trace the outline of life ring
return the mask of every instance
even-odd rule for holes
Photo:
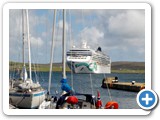
[[[119,107],[118,103],[114,101],[110,101],[106,103],[105,108],[106,109],[118,109]]]

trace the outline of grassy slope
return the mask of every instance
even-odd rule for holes
[[[113,62],[112,65],[112,72],[121,73],[145,73],[145,62],[126,62],[122,61],[124,62]]]
[[[145,71],[145,63],[143,62],[112,62],[112,73],[144,73]],[[33,70],[36,69],[36,71],[49,71],[49,64],[32,64],[32,68]],[[23,65],[22,63],[10,62],[9,61],[10,70],[14,70],[18,68],[21,69]],[[54,63],[53,65],[53,69],[51,70],[56,71],[62,71],[62,67],[61,63]],[[67,71],[71,71],[70,70],[68,67],[68,65],[66,69]],[[28,64],[26,64],[27,69],[28,68]]]

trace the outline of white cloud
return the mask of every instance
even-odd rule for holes
[[[60,20],[58,23],[59,28],[62,29],[63,29],[63,20]],[[65,25],[67,32],[69,28],[69,26],[67,22],[66,21]]]
[[[114,33],[115,35],[127,37],[144,37],[145,24],[144,20],[145,20],[144,14],[143,14],[140,12],[136,10],[129,10],[125,12],[123,12],[121,13],[116,16],[111,16],[109,19],[108,26],[109,32]]]
[[[71,19],[72,23],[71,24],[68,12],[66,15],[66,30],[67,48],[71,47],[70,43],[75,42],[76,46],[80,46],[81,42],[84,40],[86,40],[91,48],[96,48],[100,45],[105,53],[108,53],[112,58],[117,60],[121,59],[118,53],[123,53],[124,59],[125,57],[127,61],[127,57],[132,53],[134,53],[134,59],[140,60],[144,56],[145,48],[144,50],[145,44],[145,14],[144,10],[124,10],[126,9],[121,10],[111,9],[113,10],[106,9],[108,10],[71,10]],[[44,10],[29,10],[29,18],[31,46],[33,46],[32,51],[38,51],[36,46],[40,46],[38,49],[39,53],[40,53],[47,57],[35,57],[41,62],[45,62],[48,57],[49,59],[49,54],[45,53],[50,53],[51,41],[52,37],[53,21],[53,10],[48,10],[48,12]],[[21,50],[22,38],[21,10],[10,10],[10,39],[10,53],[12,52],[11,58],[14,58],[16,53],[14,51],[18,46]],[[54,60],[55,58],[57,62],[60,57],[57,53],[60,54],[62,41],[62,30],[63,26],[62,15],[61,11],[59,11],[59,17],[57,17],[56,33],[55,38],[55,55]],[[69,40],[69,35],[71,35],[71,40]],[[72,32],[70,30],[72,26]],[[143,56],[140,59],[139,56]]]
[[[104,12],[102,11],[100,11],[101,15],[98,19],[96,23],[93,24],[96,24],[98,29],[104,32],[104,38],[101,43],[102,49],[107,53],[114,59],[112,60],[125,59],[127,60],[127,57],[130,61],[129,56],[132,54],[133,56],[131,58],[134,60],[144,60],[145,46],[145,15],[144,10],[104,10]],[[125,58],[121,58],[122,56],[116,56],[115,58],[115,54],[119,52],[119,53],[123,53],[123,56]],[[99,25],[98,23],[99,21]]]
[[[30,39],[32,47],[33,46],[37,46],[41,47],[43,44],[44,43],[42,39],[39,37],[36,38],[30,35]]]
[[[84,28],[79,35],[79,37],[81,40],[82,41],[87,41],[87,42],[91,44],[89,45],[98,44],[99,41],[103,39],[104,35],[104,33],[96,28],[97,27],[93,27],[89,28]]]

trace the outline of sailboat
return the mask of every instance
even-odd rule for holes
[[[67,82],[66,71],[66,31],[65,33],[66,29],[64,28],[66,28],[65,24],[66,20],[66,12],[67,11],[63,10],[63,32],[62,49],[63,49],[62,52],[62,65],[63,63],[62,72],[62,80],[60,81],[61,83],[61,87],[62,91],[64,91],[62,95],[59,98],[56,105],[56,109],[93,109],[96,101],[95,100],[93,96],[91,95],[93,94],[83,94],[75,92],[74,91],[69,85]],[[80,98],[80,99],[78,98],[79,96]]]
[[[21,74],[21,79],[23,79],[19,81],[19,80],[12,81],[13,84],[11,86],[9,90],[9,100],[10,104],[18,108],[29,109],[31,109],[38,108],[40,104],[44,101],[45,97],[45,91],[38,82],[34,83],[32,80],[31,69],[31,62],[30,47],[29,30],[29,23],[28,14],[28,10],[22,10],[22,26],[24,26],[24,13],[26,13],[27,30],[28,52],[29,70],[29,77],[28,77],[25,64],[25,52],[24,45],[25,47],[24,36],[24,28],[23,31],[23,66]]]
[[[103,108],[102,103],[102,102],[100,98],[100,93],[101,92],[97,91],[97,97],[91,94],[87,94],[76,92],[69,86],[67,82],[66,71],[66,37],[65,28],[66,16],[66,12],[67,11],[63,10],[63,39],[62,43],[63,47],[62,54],[62,59],[63,67],[62,72],[63,74],[61,82],[61,87],[62,91],[65,91],[65,95],[64,93],[58,100],[56,104],[56,109],[118,109],[119,106],[117,102],[112,100],[107,102]]]
[[[68,83],[67,84],[66,69],[66,43],[65,22],[66,22],[65,19],[66,15],[65,12],[67,11],[63,10],[63,31],[62,50],[62,65],[63,63],[62,70],[62,80],[60,81],[61,83],[62,94],[61,95],[58,99],[56,96],[56,99],[50,96],[51,77],[52,67],[53,52],[54,42],[55,31],[56,17],[56,11],[55,9],[54,16],[54,24],[52,38],[51,58],[50,63],[50,69],[49,80],[48,93],[47,97],[48,96],[42,103],[39,107],[39,109],[64,109],[69,108],[67,109],[72,109],[74,105],[74,109],[93,109],[95,104],[95,100],[93,96],[90,94],[88,94],[74,93],[72,89]],[[81,96],[85,97],[85,100],[81,99],[79,99],[75,96]],[[77,103],[76,105],[75,107],[75,103]]]

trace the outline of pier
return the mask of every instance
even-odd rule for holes
[[[107,78],[104,78],[102,82],[102,86],[100,87],[105,88],[116,89],[120,90],[124,90],[129,91],[138,92],[143,89],[145,88],[145,83],[139,83],[135,81],[129,82],[120,82],[118,81],[118,77],[111,77]]]

